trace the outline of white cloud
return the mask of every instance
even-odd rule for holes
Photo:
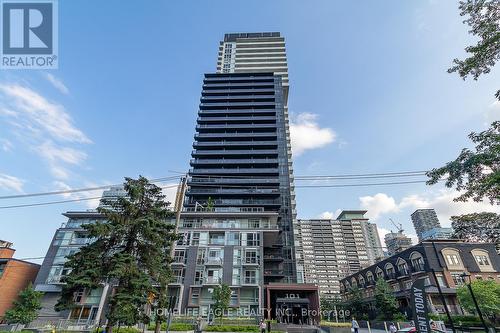
[[[8,152],[12,150],[13,145],[11,141],[6,139],[0,139],[0,149],[1,149],[6,152]]]
[[[338,209],[334,212],[326,211],[320,214],[319,217],[321,219],[333,219],[337,218],[340,214],[342,210],[340,209]]]
[[[317,114],[307,113],[301,113],[290,120],[290,133],[291,137],[292,151],[295,156],[301,155],[304,151],[323,147],[335,141],[337,134],[330,128],[321,128],[317,122]]]
[[[103,190],[93,190],[91,191],[80,192],[68,193],[64,193],[60,195],[67,200],[85,199],[81,201],[90,209],[94,209],[98,207]],[[57,191],[68,191],[74,188],[62,181],[54,181],[53,184]],[[100,186],[94,183],[88,182],[83,186],[88,187],[97,187]]]
[[[74,165],[79,165],[87,158],[87,154],[82,151],[73,148],[56,146],[52,141],[48,140],[35,148],[37,152],[43,159],[47,161],[51,172],[54,177],[58,179],[65,179],[69,178],[70,171],[65,166],[69,164]]]
[[[491,205],[488,201],[480,202],[469,201],[467,202],[456,202],[452,200],[460,195],[457,191],[450,189],[442,189],[442,190],[420,194],[409,195],[402,198],[399,203],[392,197],[384,193],[378,193],[373,196],[365,196],[359,198],[361,208],[368,210],[367,216],[374,221],[382,215],[390,213],[398,213],[405,209],[409,210],[410,213],[417,209],[424,208],[431,208],[435,209],[442,226],[449,226],[451,216],[483,211],[500,213],[500,206]]]
[[[23,187],[24,181],[16,177],[9,175],[0,173],[0,189],[11,190],[13,190],[17,192],[23,192]]]
[[[0,101],[4,105],[0,105],[4,115],[16,118],[18,124],[29,130],[35,134],[41,134],[48,135],[58,140],[67,142],[88,143],[92,141],[80,130],[74,126],[71,118],[62,105],[51,102],[33,90],[16,84],[0,84],[0,91],[4,97]]]
[[[492,205],[488,201],[478,202],[473,201],[463,202],[456,202],[452,200],[460,194],[452,189],[444,189],[437,192],[425,195],[413,195],[405,197],[401,200],[400,208],[411,208],[412,210],[420,208],[434,208],[442,225],[445,226],[450,226],[450,217],[454,215],[459,215],[477,212],[484,212],[482,211],[500,213],[500,206]]]
[[[49,73],[45,73],[45,78],[58,90],[62,93],[67,95],[68,93],[69,95],[69,90],[63,82],[59,79],[53,75]]]
[[[399,210],[398,206],[393,198],[384,193],[378,193],[373,196],[364,196],[359,198],[361,208],[367,210],[367,217],[371,219],[377,219],[380,215],[392,212],[398,212]]]
[[[69,146],[76,144],[88,144],[92,141],[79,129],[75,126],[69,114],[62,105],[49,101],[32,89],[16,84],[0,84],[0,116],[6,117],[6,122],[12,126],[12,131],[20,141],[25,143],[30,149],[38,154],[47,164],[52,175],[59,180],[68,179],[72,173],[68,166],[80,166],[87,156],[83,150]],[[0,148],[6,150],[13,145],[3,144],[0,140]]]

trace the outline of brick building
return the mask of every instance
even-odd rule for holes
[[[411,316],[412,312],[410,305],[410,289],[413,282],[419,278],[424,278],[430,307],[434,313],[444,313],[445,309],[438,292],[437,283],[440,286],[449,310],[453,314],[464,314],[456,298],[456,289],[464,283],[463,272],[470,276],[472,280],[482,279],[500,281],[500,257],[497,253],[494,244],[486,243],[468,243],[457,240],[437,240],[433,241],[424,241],[345,278],[341,280],[341,294],[344,299],[348,298],[349,290],[354,286],[359,287],[362,291],[365,300],[369,303],[370,315],[376,315],[374,295],[376,279],[382,278],[387,281],[394,291],[394,295],[398,302],[401,312]]]
[[[33,282],[38,272],[40,266],[36,264],[12,258],[16,250],[12,248],[12,243],[0,240],[0,323],[6,311],[11,308],[13,303],[17,298],[20,291],[26,288],[29,284]]]

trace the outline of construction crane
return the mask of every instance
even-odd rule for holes
[[[392,218],[389,218],[390,222],[397,228],[398,233],[403,233],[404,229],[403,231],[402,225],[401,223],[397,224]]]

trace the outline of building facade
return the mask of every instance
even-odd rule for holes
[[[10,242],[0,240],[0,323],[1,323],[6,311],[10,309],[17,298],[20,291],[21,291],[34,281],[40,266],[30,262],[13,258],[15,251]]]
[[[54,308],[60,297],[63,283],[62,278],[70,271],[63,266],[67,260],[67,256],[78,252],[81,247],[90,243],[92,239],[88,238],[82,225],[93,223],[104,220],[103,216],[93,209],[88,211],[70,211],[63,214],[67,219],[55,233],[41,267],[35,281],[35,289],[44,293],[42,299],[42,308],[38,314],[38,318],[41,322],[49,320],[70,319],[82,325],[89,325],[95,323],[104,316],[103,310],[108,288],[104,286],[90,292],[90,294],[75,295],[75,307],[70,311],[63,311],[57,312]]]
[[[390,256],[405,250],[412,246],[412,240],[401,231],[397,232],[391,232],[387,233],[384,237],[385,245],[386,243],[387,254]]]
[[[440,227],[440,223],[436,213],[434,209],[418,209],[411,214],[411,219],[418,237],[419,241],[423,241],[423,233],[432,229]]]
[[[422,234],[422,240],[427,240],[448,239],[452,239],[453,237],[453,230],[454,229],[450,228],[436,227],[438,228],[433,228],[429,230],[424,231]]]
[[[297,260],[304,268],[305,282],[319,285],[320,295],[326,298],[335,298],[340,296],[340,280],[345,277],[373,264],[383,255],[382,248],[376,226],[368,222],[364,215],[367,211],[343,211],[337,219],[298,219],[296,231],[296,253]]]
[[[294,245],[294,227],[296,223],[295,200],[287,103],[288,97],[288,80],[284,40],[279,33],[239,33],[226,35],[220,45],[216,74],[205,74],[204,78],[191,159],[181,216],[178,229],[182,236],[175,249],[175,273],[177,284],[170,287],[178,300],[176,306],[181,312],[208,315],[213,302],[212,293],[215,285],[226,282],[232,290],[231,305],[238,315],[258,316],[263,315],[274,317],[274,313],[262,313],[262,309],[288,307],[292,303],[300,308],[320,303],[309,299],[317,299],[317,287],[305,285],[298,300],[286,301],[286,290],[291,284],[302,281],[301,268],[296,265]]]
[[[464,273],[470,276],[472,280],[478,279],[500,281],[500,257],[496,252],[494,244],[484,243],[470,243],[454,240],[438,240],[434,241],[424,241],[343,279],[341,283],[342,297],[348,299],[350,289],[354,286],[361,288],[365,301],[369,304],[372,316],[376,315],[374,294],[376,279],[383,279],[387,281],[393,290],[401,311],[411,317],[413,314],[410,299],[412,283],[417,279],[424,278],[430,309],[435,313],[445,313],[445,309],[438,292],[438,283],[444,295],[446,305],[452,314],[463,314],[456,297],[456,289],[464,283]]]

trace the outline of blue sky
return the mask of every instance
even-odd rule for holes
[[[375,2],[333,1],[105,1],[59,0],[59,70],[0,71],[0,195],[4,195],[117,183],[125,176],[163,177],[188,168],[203,72],[215,72],[218,41],[228,32],[280,31],[286,38],[291,90],[289,102],[295,146],[294,169],[296,175],[327,175],[380,172],[426,170],[453,159],[468,143],[466,136],[471,131],[484,129],[490,121],[500,118],[500,104],[494,102],[493,94],[500,80],[498,67],[478,81],[462,81],[457,75],[445,73],[454,57],[463,57],[465,46],[471,41],[454,1],[393,1]],[[450,215],[477,210],[498,209],[482,203],[452,204],[454,193],[436,186],[414,185],[297,190],[298,215],[302,218],[334,215],[338,209],[368,209],[370,218],[384,231],[391,228],[388,218],[401,222],[409,233],[415,234],[408,217],[415,208],[435,207],[444,225]],[[0,209],[0,239],[14,241],[18,258],[44,256],[55,229],[65,220],[61,212],[89,208],[87,202],[16,209]],[[66,199],[59,196],[25,200],[1,200],[1,205]]]

